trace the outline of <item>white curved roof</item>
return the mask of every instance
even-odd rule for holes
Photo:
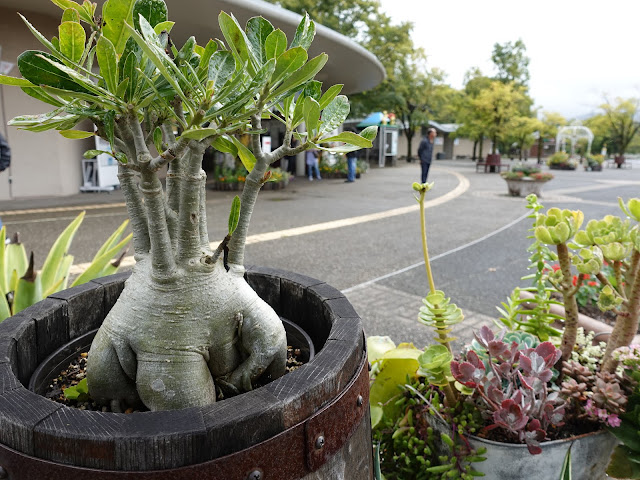
[[[211,38],[223,38],[218,25],[217,17],[221,10],[234,15],[242,26],[253,16],[262,16],[286,33],[288,38],[292,39],[301,16],[260,0],[165,0],[168,6],[170,19],[176,23],[171,35],[180,46],[189,35],[195,35],[198,43],[204,45]],[[350,39],[328,28],[316,24],[317,35],[309,51],[310,58],[324,52],[330,56],[327,64],[316,78],[329,84],[344,83],[343,93],[355,93],[374,88],[386,78],[384,68],[374,55]],[[48,0],[0,0],[0,6],[16,10],[28,16],[28,12],[32,11],[59,18],[61,10]],[[98,0],[99,11],[105,0]]]

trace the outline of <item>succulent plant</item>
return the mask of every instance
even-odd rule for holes
[[[593,394],[591,398],[598,408],[604,408],[607,412],[617,414],[622,413],[627,402],[627,398],[620,385],[620,379],[617,375],[606,372],[598,372],[596,375],[595,383],[592,389]]]
[[[561,426],[563,417],[565,403],[556,392],[550,392],[549,383],[553,376],[552,368],[561,356],[561,351],[549,342],[543,342],[534,347],[520,349],[516,340],[506,344],[504,331],[496,336],[488,327],[484,326],[475,335],[477,344],[484,349],[489,365],[487,369],[474,349],[467,352],[465,362],[451,361],[451,373],[458,383],[457,387],[464,393],[469,394],[482,405],[493,422],[483,430],[488,431],[500,427],[507,436],[511,436],[516,441],[527,444],[528,450],[533,454],[541,453],[539,442],[546,438],[546,430],[551,426]]]

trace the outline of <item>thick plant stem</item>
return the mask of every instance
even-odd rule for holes
[[[150,244],[149,231],[146,214],[136,179],[135,173],[125,166],[119,165],[118,169],[119,171],[118,176],[125,200],[128,213],[130,219],[133,232],[133,241],[135,256],[138,261],[140,256],[150,253]]]
[[[633,281],[628,301],[628,307],[625,315],[619,315],[616,319],[615,325],[607,343],[607,347],[604,357],[602,370],[610,372],[614,372],[618,362],[612,356],[613,351],[620,347],[630,345],[634,338],[638,329],[640,313],[640,275],[636,275]]]
[[[132,131],[136,152],[137,162],[141,170],[141,183],[140,188],[144,197],[149,231],[153,274],[159,278],[165,278],[172,275],[175,269],[175,260],[173,255],[171,241],[165,215],[165,201],[163,189],[156,172],[148,167],[151,156],[144,140],[144,136],[139,121],[133,112],[128,119],[128,123]]]
[[[434,293],[436,289],[431,268],[428,251],[427,238],[426,232],[425,209],[424,204],[426,192],[424,190],[420,192],[420,204],[421,226],[422,241],[423,253],[425,261],[425,266],[429,284],[430,293]]]
[[[202,250],[208,251],[210,250],[208,230],[206,208],[206,180],[201,182],[200,191],[200,204],[199,223],[199,227],[200,245]]]
[[[182,261],[201,257],[203,253],[201,244],[200,219],[201,210],[200,204],[202,184],[206,181],[206,176],[201,167],[202,157],[205,149],[204,145],[193,140],[189,145],[189,152],[185,159],[185,167],[182,177],[178,223],[178,237],[177,260]]]
[[[565,323],[561,346],[562,358],[565,361],[569,359],[575,345],[577,337],[578,319],[578,308],[575,293],[571,294],[573,287],[572,283],[571,265],[568,248],[565,243],[559,243],[557,247],[558,258],[563,276],[561,287],[561,292],[563,296],[565,315]]]
[[[453,408],[457,402],[458,398],[455,391],[451,384],[440,387],[445,395],[445,403],[447,407]]]

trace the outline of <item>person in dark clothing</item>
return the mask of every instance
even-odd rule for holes
[[[11,156],[11,151],[7,141],[0,132],[0,173],[6,169],[10,166]],[[2,222],[0,218],[0,229],[2,226]]]
[[[434,140],[436,136],[436,130],[433,128],[429,128],[427,131],[427,135],[423,138],[419,146],[418,151],[418,155],[420,159],[421,163],[421,183],[426,183],[429,169],[432,161]]]

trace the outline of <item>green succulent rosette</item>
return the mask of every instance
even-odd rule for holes
[[[535,224],[534,234],[536,239],[543,243],[557,245],[566,242],[576,233],[583,223],[584,215],[581,211],[577,210],[574,211],[566,209],[562,210],[558,208],[552,208],[547,211],[547,214],[539,214]]]
[[[640,198],[633,198],[628,201],[626,206],[623,201],[622,198],[618,197],[619,204],[622,211],[629,217],[639,222],[640,222]]]
[[[604,258],[602,250],[597,247],[581,248],[578,253],[572,256],[572,262],[579,273],[584,274],[595,275],[599,273],[603,266]]]
[[[420,366],[416,374],[424,377],[431,384],[435,386],[442,387],[448,385],[453,379],[450,366],[453,359],[452,353],[444,345],[438,344],[429,346],[418,358]]]
[[[614,309],[621,305],[624,300],[609,285],[607,285],[602,288],[597,303],[598,307],[603,311],[613,310]]]

